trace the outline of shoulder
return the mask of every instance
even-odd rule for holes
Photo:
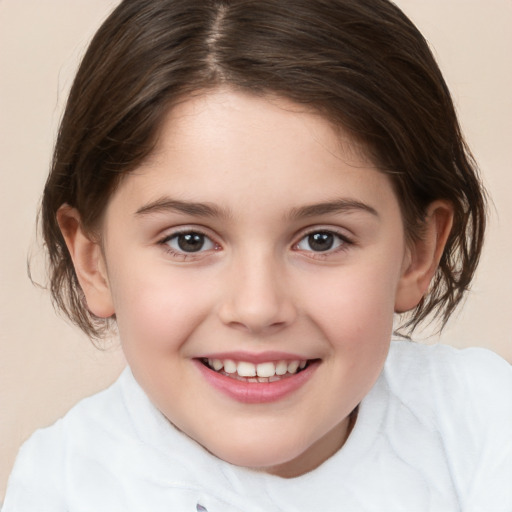
[[[118,436],[126,415],[123,410],[122,390],[124,374],[116,383],[106,390],[82,400],[76,405],[61,419],[51,426],[37,430],[22,446],[18,453],[13,470],[9,478],[3,512],[17,511],[48,510],[55,512],[66,509],[66,499],[65,478],[68,466],[77,452],[95,446],[100,450],[107,436]]]
[[[502,358],[490,351],[482,348],[457,349],[446,345],[436,345],[428,346],[406,341],[393,342],[384,370],[384,375],[391,393],[414,408],[425,407],[435,413],[437,423],[442,420],[438,413],[455,414],[471,416],[473,427],[480,426],[484,429],[490,427],[489,419],[506,420],[512,427],[512,366]]]
[[[438,391],[448,399],[456,399],[458,393],[465,393],[472,390],[474,400],[492,397],[510,397],[512,390],[512,366],[498,355],[488,350],[481,348],[458,349],[450,346],[438,344],[430,346],[408,341],[393,342],[385,367],[385,373],[391,385],[397,389],[401,387],[402,381],[407,380],[417,391],[423,386],[428,385],[430,393]]]
[[[471,348],[459,349],[452,346],[441,344],[428,345],[412,341],[401,340],[392,342],[387,362],[390,366],[397,365],[417,366],[426,364],[429,368],[441,371],[446,368],[453,369],[457,367],[462,370],[469,369],[473,371],[482,372],[497,369],[509,379],[512,372],[512,366],[506,361],[498,355],[488,349],[476,347]]]
[[[496,510],[508,510],[506,506],[512,506],[512,415],[512,366],[498,355],[481,348],[458,349],[442,345],[425,346],[412,342],[395,342],[392,346],[383,374],[390,395],[390,407],[398,415],[410,418],[408,426],[421,424],[421,432],[429,432],[436,440],[435,445],[442,452],[460,500],[468,506],[467,510],[489,510],[488,504],[496,504]],[[506,504],[504,509],[499,503]]]
[[[4,512],[28,512],[38,505],[38,510],[58,512],[65,509],[65,499],[61,483],[61,477],[63,473],[63,454],[58,441],[62,434],[62,421],[58,422],[50,428],[37,431],[20,449],[12,472],[9,478],[6,497],[2,510]]]

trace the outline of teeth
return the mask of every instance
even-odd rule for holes
[[[253,363],[247,362],[239,362],[237,365],[237,372],[239,376],[246,377],[255,377],[256,375],[256,367]]]
[[[274,376],[276,372],[276,368],[275,364],[271,362],[266,362],[268,363],[262,363],[257,365],[256,369],[258,377],[270,377]]]
[[[285,362],[287,361],[280,361],[276,366],[276,372],[275,370],[276,375],[280,376],[286,374],[288,370],[288,364]]]
[[[229,374],[238,372],[237,371],[237,366],[235,362],[231,360],[225,360],[223,363],[224,371]]]
[[[227,374],[235,374],[240,377],[246,378],[251,382],[273,382],[280,379],[278,378],[287,374],[295,374],[300,369],[304,369],[307,364],[307,360],[299,360],[271,362],[267,362],[256,364],[245,361],[236,362],[230,359],[223,360],[217,359],[208,359],[208,366],[218,372],[222,370]]]
[[[214,361],[213,359],[212,367],[217,371],[218,371],[224,367],[223,362],[217,359],[215,359]]]
[[[288,364],[288,372],[292,374],[296,373],[298,369],[300,362],[298,361],[293,361]]]

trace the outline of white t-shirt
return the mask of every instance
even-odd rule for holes
[[[152,404],[127,369],[115,384],[105,391],[82,401],[53,426],[36,432],[21,449],[10,479],[3,512],[274,512],[335,512],[342,511],[411,512],[478,512],[512,512],[512,367],[497,356],[483,349],[458,350],[440,345],[430,347],[408,342],[393,342],[385,367],[377,383],[360,405],[357,421],[345,445],[332,457],[315,470],[300,477],[286,479],[234,466],[218,459],[172,426]]]

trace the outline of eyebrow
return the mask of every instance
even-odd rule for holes
[[[335,200],[316,204],[308,205],[298,208],[291,209],[290,216],[291,219],[297,219],[306,218],[330,214],[343,213],[347,213],[359,211],[366,212],[378,218],[380,217],[378,213],[374,208],[367,204],[356,200],[348,199],[337,199]]]
[[[232,216],[228,211],[210,203],[183,201],[164,197],[151,202],[139,208],[136,212],[136,216],[143,216],[157,213],[176,212],[194,216],[216,218],[227,218]],[[314,204],[292,209],[287,217],[294,220],[330,214],[343,213],[348,213],[356,211],[366,212],[378,218],[380,217],[377,211],[371,206],[359,201],[350,199],[338,199],[336,200]]]
[[[182,213],[194,216],[207,217],[229,217],[227,210],[222,209],[212,204],[207,203],[184,201],[168,198],[160,198],[143,206],[136,211],[136,215],[142,216],[155,213],[176,212]]]

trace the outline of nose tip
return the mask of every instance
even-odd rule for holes
[[[246,310],[240,314],[239,307],[237,314],[232,315],[232,319],[224,322],[231,327],[257,334],[278,330],[289,323],[283,319],[278,318],[277,311],[264,315],[259,311],[250,311]],[[283,317],[280,314],[279,317]]]
[[[234,276],[227,288],[226,296],[219,308],[219,315],[223,323],[231,327],[259,334],[263,332],[273,332],[290,324],[295,317],[296,313],[290,290],[286,286],[283,275],[267,266],[253,267],[248,271]]]

